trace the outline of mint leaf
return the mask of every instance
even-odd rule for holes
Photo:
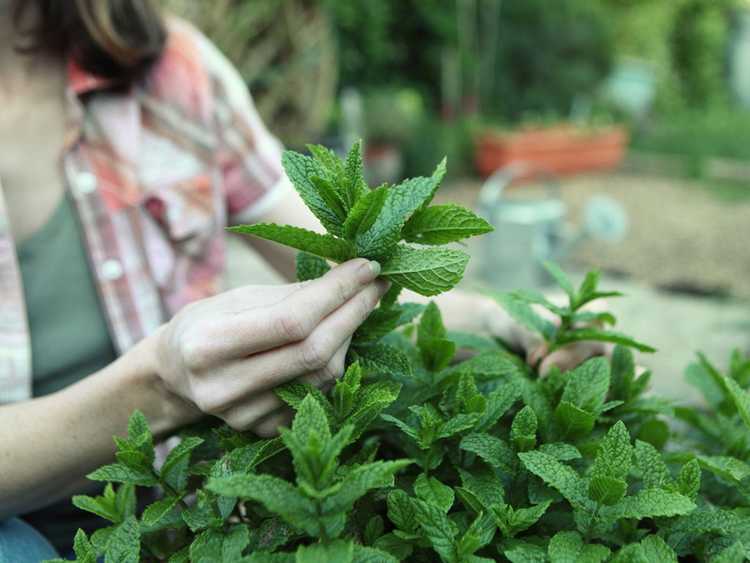
[[[613,506],[603,508],[601,512],[603,517],[614,521],[623,518],[633,518],[637,519],[683,515],[692,512],[696,507],[695,503],[685,496],[681,494],[660,489],[644,489],[635,495],[626,497]]]
[[[560,532],[554,535],[550,541],[548,548],[548,553],[551,563],[600,563],[607,560],[610,554],[610,549],[602,545],[594,544],[586,545],[578,532],[571,531],[569,532]]]
[[[328,234],[321,234],[305,229],[288,225],[281,225],[260,223],[252,225],[244,225],[229,227],[229,231],[241,234],[254,236],[267,240],[274,241],[311,254],[338,262],[343,262],[355,257],[354,249],[350,243],[344,240]]]
[[[553,323],[545,319],[535,312],[528,302],[521,298],[515,293],[496,294],[490,292],[489,295],[495,299],[511,317],[530,330],[537,333],[541,334],[545,340],[550,341],[554,338],[557,328]]]
[[[543,265],[543,266],[556,282],[565,292],[569,297],[571,308],[573,308],[576,302],[577,294],[571,281],[561,268],[556,264],[547,260]]]
[[[456,205],[441,205],[426,208],[414,214],[406,224],[403,231],[403,238],[408,242],[430,245],[439,245],[457,241],[470,237],[491,232],[493,228],[489,223],[469,210]]]
[[[354,206],[350,212],[343,226],[343,236],[349,240],[356,241],[358,236],[362,236],[371,229],[382,210],[389,192],[388,188],[382,187],[371,191],[364,195]]]
[[[514,460],[513,452],[509,446],[501,439],[495,436],[484,433],[474,433],[466,436],[461,440],[459,447],[463,450],[474,453],[490,466],[501,470],[508,471],[512,468]]]
[[[527,451],[534,448],[536,444],[536,436],[538,421],[533,409],[526,405],[514,418],[511,427],[511,440],[517,451]]]
[[[282,164],[288,177],[306,205],[321,222],[328,232],[337,235],[341,235],[341,223],[339,218],[326,204],[312,181],[313,177],[325,178],[330,174],[324,165],[311,158],[295,152],[285,151],[282,157]]]
[[[299,251],[296,257],[296,277],[299,282],[307,281],[319,278],[329,271],[330,267],[324,259],[309,253]]]
[[[449,249],[420,249],[398,244],[392,254],[383,264],[381,274],[395,283],[425,296],[431,296],[448,290],[454,287],[462,277],[469,258],[467,254],[461,251]]]
[[[180,492],[186,488],[187,484],[189,460],[192,452],[205,441],[197,437],[186,437],[169,453],[160,472],[161,479],[175,491]]]
[[[128,483],[143,486],[154,486],[158,484],[158,481],[153,473],[148,473],[132,469],[120,463],[103,466],[86,476],[91,480],[100,481],[106,481],[124,483]]]
[[[146,526],[153,526],[157,524],[176,507],[180,500],[180,497],[173,496],[169,496],[153,503],[144,510],[142,517],[142,523]]]
[[[296,488],[286,481],[269,475],[251,475],[237,474],[222,478],[211,478],[205,486],[208,490],[222,496],[235,497],[260,502],[270,511],[276,514],[285,520],[291,525],[306,531],[312,535],[317,535],[318,531],[315,504],[309,499],[303,496]]]
[[[391,254],[397,243],[402,237],[402,230],[407,221],[420,207],[429,202],[443,177],[437,169],[435,174],[431,178],[419,177],[407,180],[400,184],[387,189],[387,194],[380,212],[370,227],[366,230],[360,229],[355,239],[358,255],[373,259],[385,259]]]
[[[559,336],[555,342],[558,346],[581,341],[597,341],[613,343],[633,348],[646,353],[653,353],[657,350],[650,346],[635,340],[624,334],[613,331],[590,328],[581,328],[571,331],[567,331]]]
[[[140,560],[140,534],[137,520],[131,515],[115,528],[109,539],[105,556],[105,563],[138,563]]]
[[[434,477],[429,477],[422,472],[417,478],[414,484],[414,489],[418,498],[437,507],[445,513],[449,511],[454,502],[455,495],[452,488],[443,484]]]
[[[531,451],[517,454],[525,468],[555,489],[575,508],[586,508],[590,506],[585,481],[571,468],[561,463],[550,455],[537,451]]]

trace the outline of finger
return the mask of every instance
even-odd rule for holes
[[[545,358],[541,363],[539,373],[545,376],[554,365],[563,371],[573,369],[588,359],[594,357],[607,355],[608,349],[606,343],[596,342],[585,342],[587,343],[575,344],[564,347],[554,352]]]
[[[261,419],[284,407],[284,403],[272,389],[255,395],[250,393],[231,401],[227,401],[227,397],[222,397],[226,407],[213,413],[224,420],[232,427],[239,430],[244,430],[255,424]],[[306,374],[299,379],[321,389],[330,388],[333,381],[341,376],[344,370],[345,358],[351,338],[347,338],[343,344],[324,368],[313,373]]]
[[[257,435],[262,438],[272,438],[278,435],[280,427],[290,427],[294,414],[289,407],[278,412],[271,414],[253,426],[251,430]]]
[[[227,356],[239,358],[288,344],[305,340],[325,318],[351,300],[374,282],[380,271],[380,265],[376,262],[363,259],[355,259],[334,268],[320,278],[303,284],[297,284],[294,291],[271,305],[253,309],[250,314],[235,314],[225,324],[223,344],[222,349]]]

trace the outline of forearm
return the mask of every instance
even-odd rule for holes
[[[145,413],[156,435],[163,436],[179,425],[186,410],[165,390],[153,368],[151,341],[146,340],[106,368],[55,394],[24,402],[0,407],[0,519],[38,508],[71,494],[80,483],[82,477],[97,467],[112,460],[114,451],[112,435],[126,433],[128,419],[133,410],[138,409]]]

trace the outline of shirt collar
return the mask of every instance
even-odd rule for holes
[[[105,89],[111,87],[115,82],[111,79],[99,76],[89,72],[84,69],[70,56],[67,63],[67,69],[68,85],[75,94],[79,96],[95,91]]]

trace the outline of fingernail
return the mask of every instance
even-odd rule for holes
[[[379,291],[381,296],[385,295],[392,285],[390,281],[382,279],[376,282]]]
[[[368,283],[374,280],[379,274],[381,270],[381,267],[379,263],[375,261],[368,261],[361,265],[358,271],[360,275],[360,280],[364,283]]]

